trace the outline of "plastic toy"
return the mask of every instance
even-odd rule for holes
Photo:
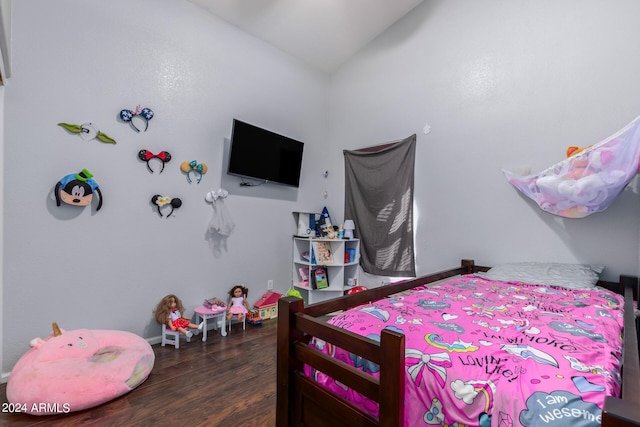
[[[251,309],[247,314],[247,315],[246,319],[248,323],[255,326],[260,325],[262,325],[263,321],[259,314],[258,310],[254,309]]]
[[[254,304],[254,308],[258,310],[261,318],[264,320],[272,319],[277,317],[277,309],[278,301],[283,295],[270,289],[258,299]]]
[[[290,289],[287,293],[286,295],[289,296],[300,298],[302,299],[302,295],[301,294],[298,290],[294,289]]]

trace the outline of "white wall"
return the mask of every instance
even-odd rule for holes
[[[588,145],[614,132],[639,114],[640,29],[633,20],[640,10],[635,0],[606,2],[587,0],[522,2],[446,0],[424,2],[329,79],[268,46],[240,32],[184,1],[23,0],[13,3],[12,76],[5,88],[4,229],[3,372],[9,371],[31,338],[48,334],[51,320],[68,329],[83,327],[125,329],[149,337],[159,334],[150,311],[161,295],[176,291],[190,308],[211,296],[221,296],[234,282],[248,283],[253,301],[266,289],[266,279],[275,279],[277,290],[286,291],[290,278],[290,234],[295,230],[291,211],[317,209],[325,205],[341,220],[343,201],[343,148],[356,148],[418,134],[416,184],[418,273],[451,266],[464,256],[488,264],[519,259],[597,262],[606,264],[605,278],[638,272],[639,203],[636,182],[605,212],[580,220],[564,220],[542,212],[507,183],[500,168],[527,163],[537,171],[561,159],[568,144]],[[222,156],[234,116],[306,141],[301,189],[292,194],[273,188],[241,189],[227,185]],[[104,192],[105,204],[101,212],[56,206],[50,195],[57,180],[83,166],[91,169]],[[223,251],[215,252],[204,238],[212,209],[202,201],[205,193],[222,185],[233,192],[226,203],[237,224]],[[115,146],[83,141],[55,125],[61,121],[75,122],[94,121],[119,143]],[[146,134],[137,134],[116,119],[118,112],[142,103],[157,112]],[[150,175],[134,156],[140,148],[171,151],[175,158],[162,175]],[[157,191],[182,198],[185,204],[171,220],[160,219],[147,201]],[[200,186],[188,185],[178,170],[179,162],[195,158],[211,167]],[[431,134],[420,133],[426,122],[432,126]]]
[[[52,320],[65,329],[88,328],[128,330],[146,337],[159,336],[159,327],[152,318],[152,309],[164,294],[177,293],[190,311],[208,297],[226,298],[226,293],[236,282],[248,285],[251,304],[267,290],[267,279],[275,280],[275,289],[285,293],[291,281],[291,236],[296,230],[291,211],[318,210],[337,202],[321,197],[326,183],[320,172],[332,166],[323,160],[327,138],[327,77],[183,0],[114,0],[26,0],[13,3],[12,76],[5,86],[4,231],[3,372],[7,373],[34,337],[49,335]],[[234,116],[306,142],[300,190],[265,185],[241,190],[238,179],[227,177],[223,154]],[[87,167],[94,175],[105,197],[101,211],[64,205],[56,207],[52,192],[58,179]],[[220,251],[204,238],[213,212],[203,196],[222,185],[231,193],[225,202],[237,226]],[[56,125],[60,122],[79,123],[94,121],[103,132],[117,140],[116,146],[95,141],[85,142]],[[141,104],[155,111],[147,132],[138,134],[118,119],[119,110]],[[149,171],[137,158],[138,150],[168,151],[174,156],[161,175]],[[183,199],[183,206],[169,218],[160,218],[149,200],[155,193]],[[200,184],[188,184],[179,164],[196,158],[210,167]]]
[[[5,80],[11,76],[11,68],[10,64],[11,56],[11,41],[10,43],[11,35],[11,0],[0,0],[0,74]]]
[[[330,139],[337,147],[356,148],[418,134],[415,188],[415,204],[417,208],[417,267],[419,275],[453,265],[462,257],[471,257],[484,264],[521,260],[605,263],[604,278],[616,279],[620,273],[637,274],[640,207],[637,178],[607,211],[582,219],[565,219],[547,214],[517,192],[504,178],[501,168],[527,164],[538,172],[564,158],[567,145],[586,146],[610,135],[640,114],[640,56],[640,30],[636,17],[640,15],[640,3],[633,1],[542,1],[530,2],[431,0],[421,4],[396,25],[386,31],[331,78]],[[421,133],[426,122],[431,126],[431,134]]]

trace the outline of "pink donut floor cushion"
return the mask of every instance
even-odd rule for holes
[[[99,405],[129,392],[144,382],[153,368],[155,356],[151,347],[142,337],[126,331],[80,329],[68,331],[60,330],[54,322],[52,335],[44,339],[36,338],[30,342],[31,349],[22,356],[11,371],[6,390],[8,402],[19,406],[21,411],[35,415],[47,415],[79,411]]]

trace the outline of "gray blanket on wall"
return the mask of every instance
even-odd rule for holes
[[[374,275],[397,277],[415,277],[414,243],[413,234],[413,201],[416,134],[399,142],[385,146],[379,150],[344,150],[345,166],[345,219],[353,219],[356,225],[355,236],[361,240],[361,257],[360,264],[364,271]]]

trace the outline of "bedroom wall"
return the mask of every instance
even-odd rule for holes
[[[167,293],[178,293],[190,312],[206,298],[224,297],[234,283],[247,284],[251,304],[267,290],[267,280],[274,279],[275,289],[286,293],[291,281],[291,236],[296,229],[291,211],[321,210],[325,205],[336,212],[342,201],[333,173],[326,181],[321,172],[334,167],[324,159],[327,137],[328,77],[182,0],[56,0],[21,0],[12,4],[12,75],[5,85],[4,234],[2,373],[6,375],[34,337],[50,335],[52,320],[65,329],[89,328],[129,330],[144,337],[158,336],[160,329],[151,316],[155,304]],[[239,179],[227,176],[224,154],[234,116],[306,142],[300,190],[270,185],[249,188],[239,187]],[[103,209],[56,206],[52,191],[58,179],[88,167],[103,191]],[[206,231],[214,210],[204,200],[205,193],[222,187],[231,192],[225,203],[237,227],[225,241],[208,241]],[[120,111],[141,104],[156,112],[146,132],[138,134],[117,119]],[[90,121],[118,142],[114,145],[82,139],[56,125],[60,122],[79,124]],[[184,205],[169,218],[160,218],[149,200],[156,193],[182,199]],[[138,150],[169,151],[173,158],[159,175],[160,163],[151,163],[156,172],[151,175],[137,157]],[[181,162],[195,159],[209,165],[200,185],[188,184],[179,167]],[[326,187],[330,197],[321,197]]]
[[[597,263],[607,265],[603,278],[616,279],[620,273],[638,274],[640,200],[637,177],[606,211],[583,219],[566,219],[547,214],[517,192],[506,180],[500,169],[528,165],[536,173],[564,158],[567,145],[587,146],[614,133],[640,114],[640,56],[640,28],[635,21],[640,12],[640,3],[633,1],[543,1],[529,2],[433,0],[423,3],[369,45],[331,77],[330,140],[339,147],[352,149],[399,139],[417,132],[415,191],[417,272],[421,274],[448,267],[469,256],[484,264],[524,260]],[[426,123],[431,133],[422,133]]]

